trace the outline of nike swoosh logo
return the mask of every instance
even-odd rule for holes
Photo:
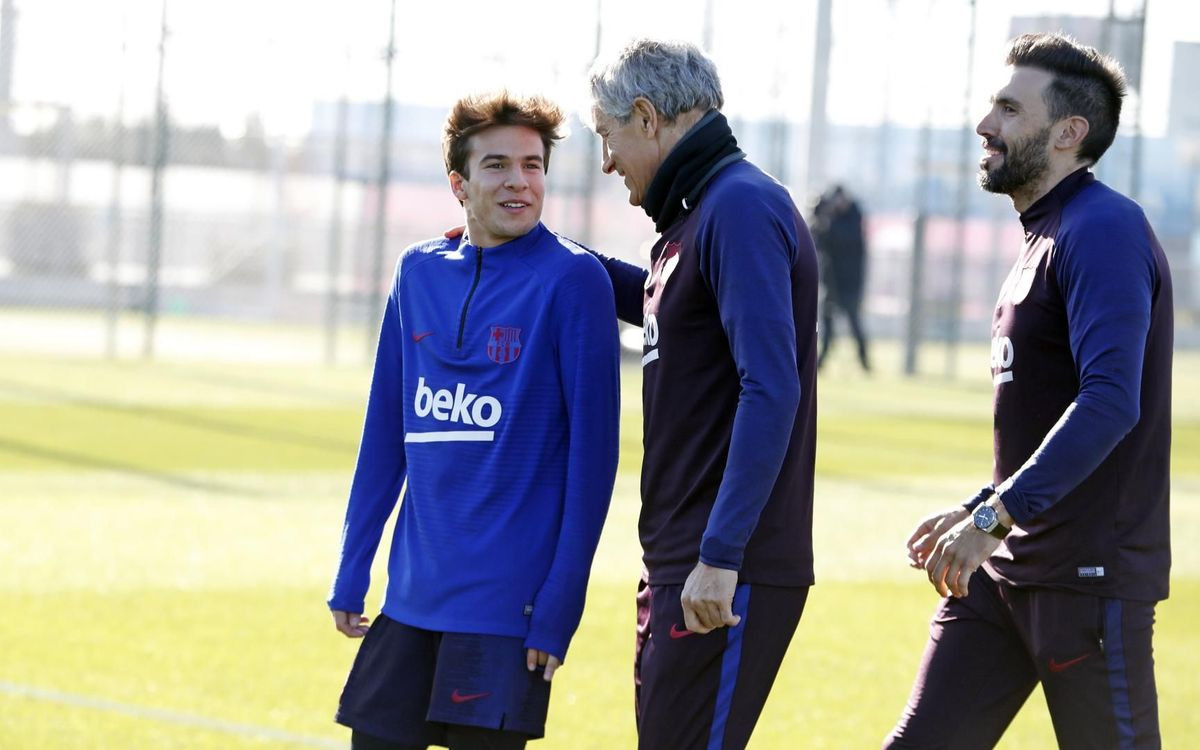
[[[490,692],[485,692],[470,694],[463,694],[457,689],[455,689],[450,696],[452,702],[457,703],[463,703],[486,697],[490,695]]]
[[[1050,671],[1054,673],[1060,673],[1085,660],[1091,655],[1089,654],[1082,655],[1063,662],[1059,662],[1052,658],[1049,662],[1048,666]]]
[[[412,333],[412,340],[415,342],[419,342],[428,337],[434,334],[431,331],[420,333]]]
[[[685,628],[681,628],[676,624],[672,624],[669,633],[670,638],[675,639],[679,639],[697,634]]]

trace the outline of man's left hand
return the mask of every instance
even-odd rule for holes
[[[698,563],[686,580],[681,596],[681,601],[686,629],[702,635],[720,627],[737,625],[742,618],[732,613],[732,602],[737,584],[738,572],[709,566],[702,562]]]
[[[973,519],[968,515],[939,538],[924,566],[932,584],[941,596],[967,597],[970,577],[999,546],[1000,540],[975,528]]]
[[[533,671],[539,666],[544,666],[543,679],[547,682],[551,681],[555,672],[562,662],[559,658],[547,652],[536,649],[530,648],[527,651],[527,667],[529,671]]]

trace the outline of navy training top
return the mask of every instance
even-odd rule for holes
[[[651,250],[652,272],[612,259],[605,259],[622,319],[643,327],[643,394],[644,444],[639,531],[650,584],[682,584],[698,562],[738,571],[740,582],[802,587],[813,583],[812,513],[816,428],[816,374],[817,260],[810,233],[785,187],[744,159],[724,167],[713,176],[696,202],[663,233]]]
[[[992,369],[994,385],[994,485],[1017,525],[986,566],[994,576],[1015,584],[1074,590],[1107,597],[1151,601],[1167,598],[1170,562],[1169,509],[1173,320],[1171,276],[1165,256],[1140,207],[1081,169],[1068,176],[1020,216],[1026,234],[1023,249],[1001,291],[992,326]]]

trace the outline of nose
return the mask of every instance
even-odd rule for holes
[[[528,186],[528,182],[520,165],[514,165],[514,167],[509,169],[506,175],[504,186],[519,193]]]
[[[975,132],[982,137],[986,138],[990,138],[996,135],[995,122],[992,111],[982,118],[977,125]]]
[[[611,174],[615,169],[615,165],[612,158],[612,155],[606,143],[602,143],[602,164],[601,169],[604,174]]]

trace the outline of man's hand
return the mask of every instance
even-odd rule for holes
[[[731,609],[739,572],[709,566],[699,561],[686,580],[681,596],[685,627],[692,632],[703,634],[723,626],[736,626],[741,620],[740,616],[734,615]]]
[[[360,613],[353,613],[337,610],[332,610],[335,627],[348,638],[361,638],[366,634],[369,628],[369,619]]]
[[[465,225],[460,225],[444,231],[444,237],[450,239],[456,238],[464,234],[465,230]]]
[[[966,597],[970,577],[995,550],[1000,544],[1000,540],[975,528],[973,519],[968,517],[958,522],[938,539],[924,566],[931,582],[941,596]]]
[[[550,682],[555,672],[562,662],[559,658],[546,652],[537,649],[529,648],[527,651],[527,667],[529,671],[534,671],[538,665],[544,667],[543,677],[546,682]]]
[[[956,507],[946,511],[942,511],[931,515],[923,519],[912,533],[907,542],[908,555],[911,567],[919,569],[924,567],[938,540],[948,529],[960,522],[969,515],[969,511],[961,507]]]

